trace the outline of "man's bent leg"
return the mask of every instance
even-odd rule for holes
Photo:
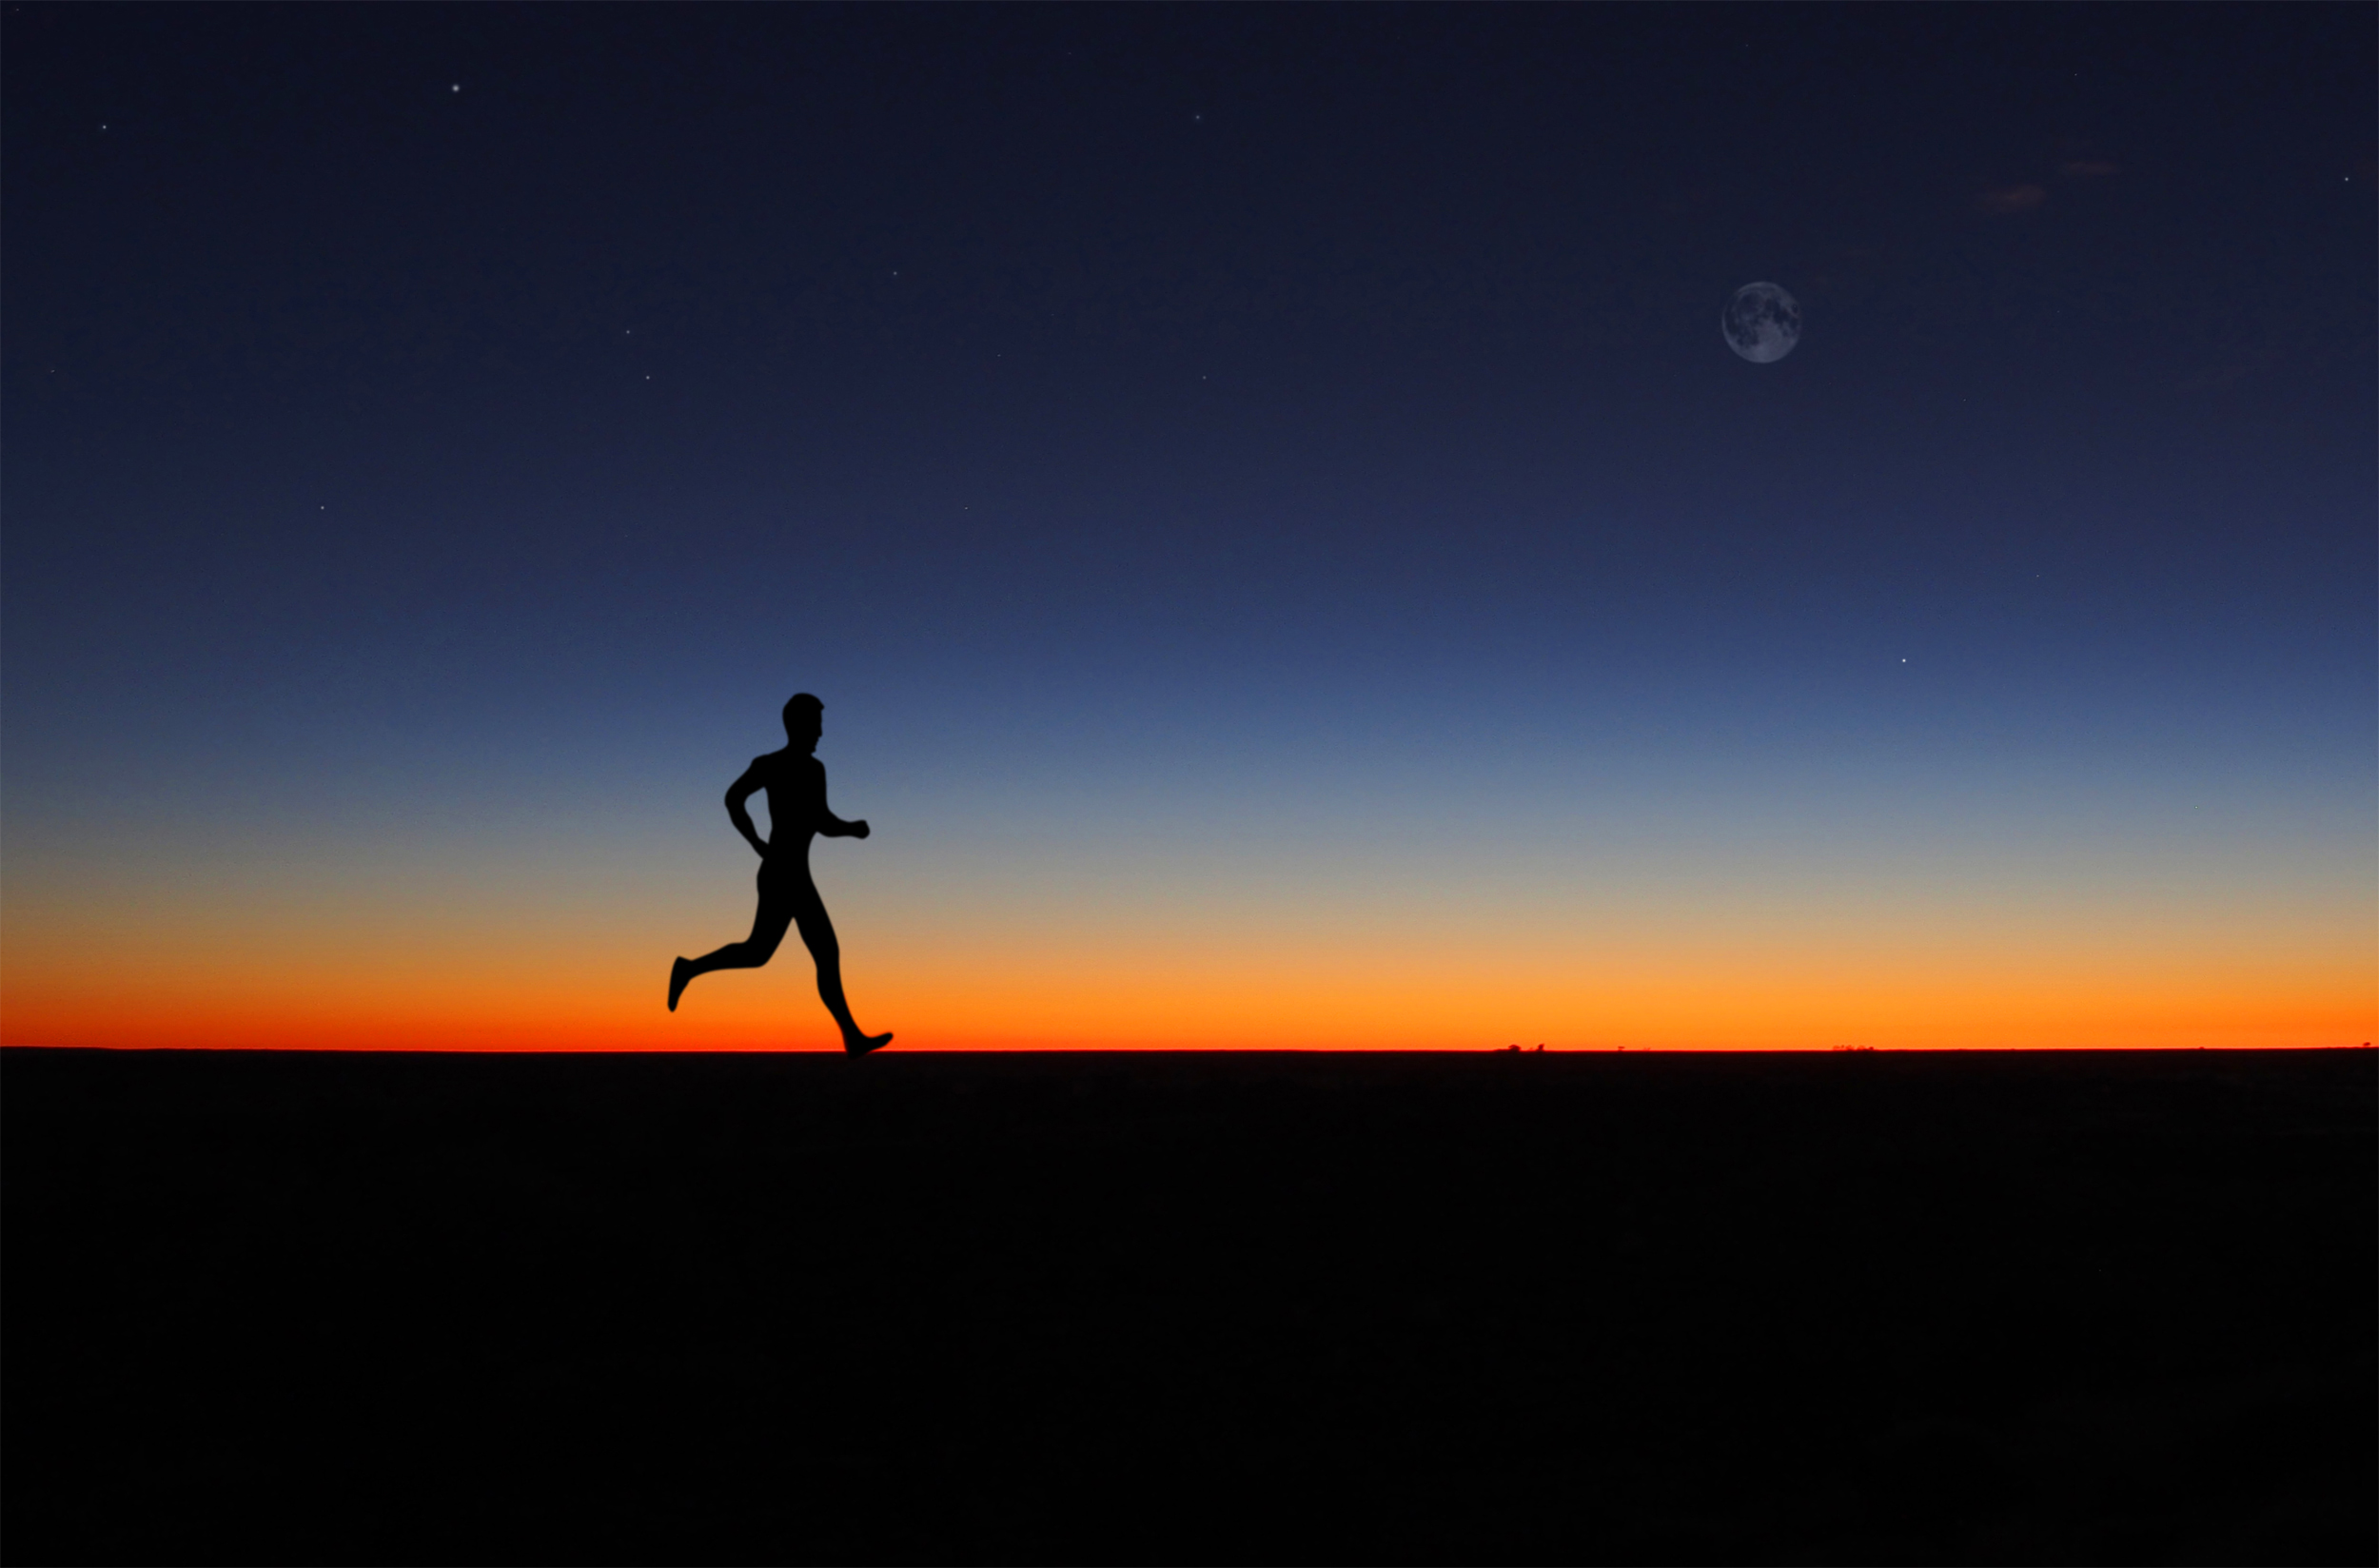
[[[762,967],[771,959],[795,917],[795,906],[763,882],[752,932],[745,940],[727,944],[703,956],[691,960],[680,957],[673,961],[669,996],[669,1009],[674,1011],[680,995],[693,977],[715,970]]]

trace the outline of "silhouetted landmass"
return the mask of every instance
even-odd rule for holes
[[[5,1056],[6,1554],[10,1561],[1382,1560],[2369,1562],[2374,1555],[2374,1066],[2371,1054],[1308,1055],[521,1057],[16,1052]]]

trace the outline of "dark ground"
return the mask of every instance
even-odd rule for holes
[[[540,1057],[15,1052],[5,1053],[5,1553],[9,1561],[1356,1560],[2371,1562],[2374,1557],[2374,1337],[2379,1243],[2372,1053],[1900,1055]]]

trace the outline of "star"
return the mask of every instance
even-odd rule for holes
[[[458,94],[462,89],[461,85],[458,83],[451,85],[450,91]]]

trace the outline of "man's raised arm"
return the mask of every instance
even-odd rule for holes
[[[864,839],[870,835],[870,827],[864,819],[847,821],[835,815],[827,804],[826,777],[822,763],[817,765],[816,804],[819,826],[816,830],[821,836],[849,836]]]

